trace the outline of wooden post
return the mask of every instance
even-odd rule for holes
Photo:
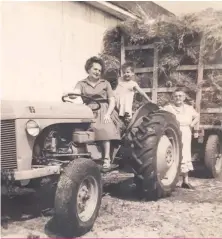
[[[153,73],[153,78],[152,93],[152,99],[156,104],[157,102],[157,97],[158,81],[158,50],[156,46],[154,46],[154,58]]]
[[[199,56],[198,69],[198,73],[197,84],[199,88],[197,89],[196,98],[196,109],[198,112],[199,114],[201,111],[201,107],[202,91],[202,87],[199,87],[200,84],[203,80],[204,65],[203,58],[203,54],[205,45],[204,41],[205,41],[203,36],[200,42],[200,49]],[[199,123],[195,128],[195,130],[199,130]]]
[[[125,37],[121,36],[121,65],[125,63],[125,45],[124,38]],[[121,77],[123,73],[122,72],[121,70]]]

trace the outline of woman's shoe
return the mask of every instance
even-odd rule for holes
[[[103,169],[109,169],[111,166],[111,160],[109,158],[105,158],[104,161],[103,165]]]
[[[181,186],[182,188],[194,190],[195,189],[191,184],[183,182]]]

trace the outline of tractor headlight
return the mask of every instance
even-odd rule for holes
[[[26,124],[26,129],[29,135],[34,136],[34,137],[37,136],[40,132],[40,128],[38,124],[33,120],[29,120]]]

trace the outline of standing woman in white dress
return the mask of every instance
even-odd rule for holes
[[[174,114],[176,117],[180,125],[180,129],[182,133],[182,140],[183,146],[182,155],[181,172],[183,176],[183,182],[181,186],[184,188],[193,189],[195,188],[189,183],[189,180],[188,173],[193,170],[191,151],[192,129],[199,121],[199,115],[195,109],[191,105],[187,105],[185,102],[186,96],[185,90],[183,89],[176,89],[174,93],[173,94],[173,103],[166,105],[163,109]]]

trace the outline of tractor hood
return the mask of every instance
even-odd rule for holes
[[[1,119],[42,119],[40,118],[49,119],[81,119],[85,120],[90,119],[90,120],[94,118],[93,113],[91,109],[85,105],[81,104],[66,103],[58,102],[41,102],[19,101],[11,101],[1,100]]]

